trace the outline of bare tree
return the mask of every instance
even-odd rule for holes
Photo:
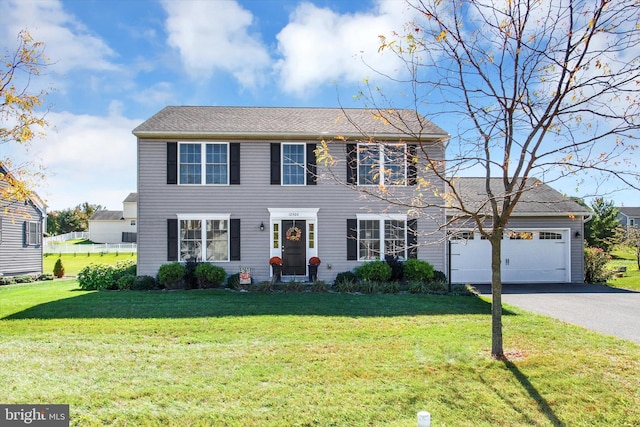
[[[377,117],[414,140],[423,141],[422,127],[414,124],[429,119],[454,126],[444,159],[432,157],[423,143],[419,145],[421,163],[418,170],[435,174],[440,182],[421,180],[418,191],[424,194],[429,189],[439,196],[438,206],[455,213],[450,221],[469,221],[491,243],[492,293],[492,356],[503,358],[502,318],[501,240],[514,209],[524,194],[541,182],[551,182],[565,177],[616,178],[624,187],[640,188],[637,166],[631,163],[640,125],[640,25],[637,2],[632,0],[551,0],[407,0],[408,7],[417,17],[399,33],[380,37],[380,50],[394,52],[405,66],[398,76],[386,76],[396,84],[405,85],[399,102],[380,89],[367,85],[360,95]],[[486,197],[471,201],[459,187],[458,177],[470,174],[484,176]],[[432,198],[407,199],[407,209],[416,210],[433,207]],[[391,198],[388,188],[359,189],[379,198]],[[406,116],[407,108],[416,112],[409,122]],[[328,156],[326,146],[320,149],[320,158]]]

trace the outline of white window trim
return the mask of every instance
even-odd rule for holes
[[[298,187],[307,185],[307,179],[306,175],[307,168],[306,143],[286,143],[282,142],[281,145],[280,173],[281,175],[281,186],[294,186]],[[303,146],[303,155],[304,157],[302,166],[303,172],[303,184],[285,184],[284,173],[285,159],[284,148],[285,145],[294,146]]]
[[[42,232],[41,227],[41,223],[38,221],[26,221],[26,246],[37,246],[41,244],[41,234]],[[35,234],[36,241],[34,242],[31,241],[31,224],[35,224],[36,227]]]
[[[357,224],[357,240],[358,246],[357,251],[358,261],[371,261],[371,259],[363,258],[360,257],[360,221],[365,220],[369,220],[378,221],[380,241],[380,255],[379,259],[383,261],[385,260],[385,255],[384,251],[385,245],[385,220],[400,221],[404,221],[405,225],[405,234],[404,238],[405,246],[404,260],[408,259],[409,253],[407,245],[408,235],[408,215],[402,214],[356,214]]]
[[[366,186],[370,187],[383,185],[384,186],[402,187],[407,186],[408,178],[408,174],[407,161],[403,162],[404,174],[404,184],[389,184],[385,183],[385,177],[384,168],[386,156],[385,153],[386,146],[402,146],[405,153],[407,149],[407,143],[398,142],[396,143],[358,143],[357,148],[357,161],[356,178],[358,186]],[[379,183],[368,184],[360,183],[360,155],[361,147],[370,147],[375,145],[378,149],[378,165],[380,173],[379,174]]]
[[[178,259],[181,263],[186,261],[181,258],[180,244],[181,246],[181,220],[200,220],[202,223],[201,233],[202,253],[202,260],[199,262],[208,262],[223,263],[231,261],[230,234],[231,236],[230,223],[230,214],[177,214],[178,222]],[[228,233],[227,238],[228,243],[227,260],[214,260],[208,261],[206,258],[206,220],[227,220]]]
[[[178,141],[178,163],[177,165],[178,185],[187,186],[230,186],[230,153],[229,142],[217,141]],[[226,163],[227,165],[226,184],[206,184],[206,145],[227,145],[227,159]],[[201,176],[201,184],[193,184],[181,183],[181,177],[180,168],[181,164],[180,157],[180,145],[196,145],[201,144],[201,161],[200,165],[201,171],[200,178]]]

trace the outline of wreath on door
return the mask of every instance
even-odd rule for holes
[[[294,226],[294,227],[289,228],[286,232],[286,239],[289,240],[294,241],[298,241],[301,239],[302,231],[300,228]]]

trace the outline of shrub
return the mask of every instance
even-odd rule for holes
[[[64,275],[65,271],[61,258],[58,258],[54,264],[53,273],[56,278],[62,278]]]
[[[428,281],[434,277],[434,269],[433,265],[425,261],[417,259],[409,259],[404,263],[403,270],[405,279],[409,281]]]
[[[400,281],[403,277],[403,263],[396,257],[387,255],[389,256],[385,256],[385,261],[391,268],[391,275],[390,280],[395,281]]]
[[[317,280],[312,284],[311,288],[311,292],[316,293],[323,293],[328,291],[328,287],[327,283],[321,280]]]
[[[175,289],[184,289],[184,280],[186,273],[186,268],[178,261],[161,265],[158,272],[158,283],[163,287],[170,290]]]
[[[354,282],[357,282],[357,277],[353,272],[349,271],[345,272],[342,272],[337,274],[335,279],[334,282],[334,286],[344,281],[356,283]]]
[[[14,277],[15,281],[15,283],[30,283],[35,281],[34,276],[24,275],[22,276],[16,276]]]
[[[448,283],[445,281],[431,281],[427,283],[426,289],[428,293],[447,293],[448,291]]]
[[[202,263],[192,259],[188,259],[184,264],[185,274],[183,280],[185,289],[195,289],[199,287],[199,281],[196,275],[196,270]]]
[[[477,290],[470,285],[457,284],[452,286],[451,293],[452,295],[465,296],[476,296],[480,293]]]
[[[380,288],[380,284],[378,281],[368,280],[362,280],[357,286],[357,291],[366,294],[374,294],[379,292]]]
[[[263,293],[268,293],[273,292],[274,288],[274,285],[269,281],[260,281],[255,287],[255,291]]]
[[[428,291],[428,286],[426,282],[419,280],[413,280],[408,282],[408,291],[413,294],[420,294],[427,293]]]
[[[197,277],[200,288],[205,288],[210,287],[217,286],[221,285],[224,281],[226,277],[226,271],[222,267],[213,265],[208,263],[200,263],[195,270],[195,276]]]
[[[131,289],[140,291],[145,290],[153,290],[156,286],[156,280],[152,276],[144,275],[136,277],[135,278],[131,285]]]
[[[42,273],[44,274],[40,274],[37,278],[37,281],[49,281],[54,279],[54,275],[49,273]]]
[[[293,280],[288,282],[287,282],[285,286],[285,291],[288,292],[294,293],[295,292],[301,292],[305,289],[301,282],[300,282]]]
[[[12,277],[0,277],[0,285],[11,285],[16,283],[15,279]]]
[[[116,282],[117,288],[120,290],[128,290],[132,289],[133,284],[136,278],[136,276],[131,274],[125,274],[120,277]]]
[[[383,293],[395,293],[399,292],[400,288],[400,284],[398,282],[394,281],[387,281],[389,282],[384,282],[380,284],[380,288],[379,291]]]
[[[338,292],[346,292],[346,293],[358,291],[358,283],[355,277],[352,279],[345,277],[338,281],[334,282],[332,289],[334,289]]]
[[[606,269],[606,265],[612,257],[603,251],[603,249],[591,247],[587,247],[584,251],[585,267],[585,283],[604,283],[610,278],[611,272]]]
[[[113,278],[114,282],[118,282],[119,278],[125,275],[131,275],[136,276],[136,263],[132,260],[119,260],[113,268]]]
[[[374,281],[379,282],[386,281],[390,279],[392,274],[391,267],[385,262],[378,260],[374,261],[366,262],[355,268],[355,273],[358,278],[364,281]]]
[[[78,275],[78,282],[81,289],[86,290],[94,290],[115,289],[115,283],[113,278],[115,269],[111,266],[102,264],[89,264],[80,271]]]
[[[432,280],[433,281],[437,281],[448,282],[446,274],[444,272],[437,270],[435,270],[434,273]]]

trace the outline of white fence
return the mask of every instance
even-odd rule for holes
[[[137,244],[133,243],[122,243],[120,244],[78,244],[74,245],[56,244],[45,244],[42,251],[46,254],[76,254],[99,253],[137,253]]]
[[[44,237],[43,242],[45,246],[51,243],[56,242],[64,242],[69,240],[80,239],[89,239],[89,232],[72,232],[64,234],[48,237]]]

